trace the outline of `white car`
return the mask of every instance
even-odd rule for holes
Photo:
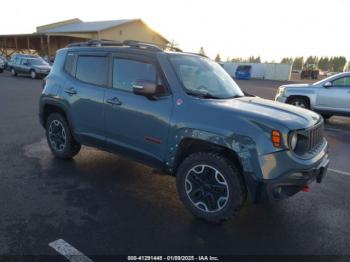
[[[310,109],[320,113],[326,119],[334,115],[350,116],[350,71],[345,73],[340,73],[329,77],[313,84],[292,84],[280,86],[275,98],[276,101],[290,104],[304,108]]]

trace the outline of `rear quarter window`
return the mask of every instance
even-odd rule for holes
[[[79,56],[77,60],[76,73],[76,78],[84,82],[96,85],[102,86],[106,86],[107,84],[108,65],[108,61],[107,57],[101,56]]]
[[[69,53],[66,55],[64,67],[65,72],[72,76],[74,76],[74,66],[75,54],[73,53]]]

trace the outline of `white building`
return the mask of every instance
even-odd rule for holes
[[[252,67],[251,72],[251,76],[252,78],[261,79],[274,80],[285,81],[290,80],[291,77],[292,65],[287,64],[273,63],[239,63],[227,62],[223,62],[222,64],[224,69],[233,77],[235,77],[235,73],[238,66],[241,65],[249,65]]]

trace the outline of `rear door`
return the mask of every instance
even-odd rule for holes
[[[332,87],[324,88],[326,87],[320,87],[317,98],[317,106],[319,109],[323,109],[331,111],[340,112],[345,112],[350,113],[350,76],[341,77],[336,79],[332,81]]]
[[[63,99],[69,103],[71,117],[74,125],[74,131],[77,136],[79,136],[80,140],[87,144],[102,146],[105,139],[104,132],[104,123],[103,100],[108,80],[108,59],[107,54],[103,53],[68,53],[65,62],[66,79],[62,93]]]
[[[156,161],[157,164],[164,160],[164,156],[167,145],[170,118],[172,110],[172,97],[168,91],[165,91],[163,95],[157,99],[150,99],[133,93],[133,83],[137,80],[146,80],[156,82],[160,85],[166,86],[157,62],[146,58],[135,57],[131,55],[117,55],[112,57],[112,88],[107,91],[105,97],[105,121],[107,142],[113,146],[118,150],[123,150],[134,157],[143,159],[149,162]]]

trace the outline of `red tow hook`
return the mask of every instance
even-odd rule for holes
[[[302,189],[303,192],[310,192],[310,187],[306,185],[306,187],[305,185]]]

